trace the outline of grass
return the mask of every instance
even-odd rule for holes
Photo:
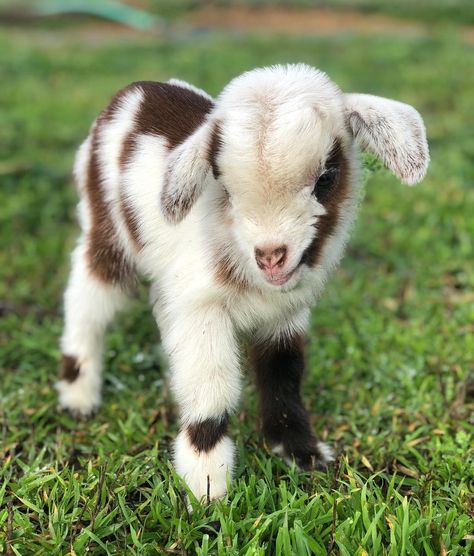
[[[367,555],[468,555],[474,548],[473,372],[474,368],[474,274],[472,266],[474,219],[473,51],[451,35],[406,40],[349,36],[325,39],[205,35],[169,43],[146,38],[78,43],[61,33],[9,28],[0,33],[0,157],[0,553],[12,555],[125,554]],[[144,288],[134,306],[110,332],[107,343],[104,405],[95,419],[82,423],[56,411],[55,381],[61,325],[61,297],[68,270],[68,256],[77,232],[74,213],[75,193],[69,178],[74,150],[85,135],[91,121],[113,92],[132,80],[183,77],[215,93],[235,74],[260,64],[305,61],[326,70],[344,89],[386,95],[415,104],[426,118],[433,161],[423,186],[407,189],[378,166],[368,167],[366,197],[349,252],[314,312],[304,394],[319,435],[336,445],[340,456],[336,466],[326,473],[300,474],[269,453],[258,433],[254,390],[248,378],[240,413],[232,420],[232,432],[238,443],[237,475],[226,500],[188,512],[180,482],[170,466],[170,446],[178,425],[166,382],[166,364],[161,355]]]

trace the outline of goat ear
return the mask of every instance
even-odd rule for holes
[[[204,189],[207,177],[210,170],[210,164],[208,152],[209,136],[209,124],[205,123],[182,143],[174,148],[170,153],[168,157],[161,194],[161,210],[168,223],[175,224],[181,221],[188,213]]]
[[[424,124],[420,115],[414,108],[409,105],[385,98],[362,94],[345,94],[346,120],[356,141],[361,148],[369,150],[381,159],[386,166],[404,183],[412,185],[421,181],[425,175],[429,160],[429,155]]]

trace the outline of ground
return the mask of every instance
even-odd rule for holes
[[[474,274],[472,264],[474,224],[473,48],[455,30],[424,33],[363,35],[349,31],[327,35],[250,35],[243,33],[202,31],[165,37],[96,33],[81,41],[77,26],[53,29],[7,28],[0,33],[0,425],[0,554],[215,554],[468,555],[474,548],[474,480]],[[239,447],[235,481],[226,500],[188,510],[183,488],[170,466],[170,447],[178,426],[167,384],[167,365],[162,356],[143,287],[131,310],[112,328],[107,341],[104,403],[96,418],[83,422],[56,411],[55,382],[61,326],[61,297],[68,271],[68,257],[77,233],[74,208],[76,196],[69,177],[73,154],[95,116],[115,91],[132,80],[181,77],[216,94],[231,77],[255,65],[300,61],[310,63],[326,71],[345,90],[385,95],[414,104],[426,118],[432,161],[425,183],[415,188],[404,187],[371,159],[366,159],[366,197],[348,254],[313,313],[304,396],[319,435],[337,448],[338,462],[328,472],[300,473],[270,453],[259,433],[254,389],[249,375],[240,411],[230,426]]]

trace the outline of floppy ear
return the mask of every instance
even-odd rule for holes
[[[429,160],[429,155],[424,124],[420,115],[414,108],[409,105],[385,98],[362,94],[345,94],[346,120],[356,141],[362,149],[366,149],[378,156],[388,168],[404,183],[412,185],[422,180],[425,175]]]
[[[164,181],[161,193],[161,209],[164,216],[169,223],[175,224],[181,221],[188,213],[202,192],[210,169],[208,150],[210,130],[210,123],[205,123],[182,143],[174,148],[169,154],[164,176]]]

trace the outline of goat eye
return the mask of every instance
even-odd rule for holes
[[[338,175],[338,171],[337,168],[329,168],[322,173],[316,180],[314,188],[313,193],[318,200],[326,195],[334,184]]]

